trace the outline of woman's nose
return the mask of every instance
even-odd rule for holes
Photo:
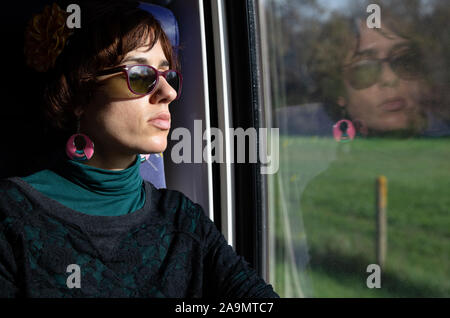
[[[382,65],[382,72],[380,80],[380,85],[383,87],[395,87],[398,83],[399,79],[398,77],[392,69],[387,61],[385,61]]]
[[[177,96],[177,92],[176,91],[166,80],[162,75],[161,77],[160,75],[158,84],[154,92],[151,94],[150,101],[153,104],[158,104],[163,103],[168,104],[175,100]]]

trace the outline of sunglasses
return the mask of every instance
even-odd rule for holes
[[[392,71],[400,78],[406,80],[412,80],[424,75],[424,67],[422,62],[423,60],[421,54],[416,50],[411,49],[383,59],[368,59],[346,66],[344,71],[345,77],[349,83],[354,89],[359,90],[368,88],[379,82],[382,71],[382,63],[388,63]]]
[[[167,70],[162,72],[149,65],[123,65],[111,69],[103,70],[97,73],[97,76],[107,75],[121,72],[125,72],[127,76],[127,84],[130,91],[134,94],[144,96],[152,93],[158,85],[160,76],[164,77],[167,82],[177,93],[176,99],[178,99],[181,93],[182,83],[182,76],[177,70]]]

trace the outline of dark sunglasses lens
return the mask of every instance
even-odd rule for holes
[[[171,87],[177,92],[177,95],[181,94],[180,93],[180,87],[181,81],[180,83],[180,78],[177,72],[173,71],[168,71],[166,74],[166,80]]]
[[[391,63],[392,68],[397,75],[403,79],[414,79],[420,76],[424,73],[423,69],[422,58],[418,52],[412,51],[405,52],[406,53],[394,58]]]
[[[353,88],[358,90],[367,88],[375,84],[379,77],[381,69],[381,64],[377,61],[365,61],[351,67],[347,73],[347,79],[350,84]]]
[[[152,90],[155,86],[157,78],[155,72],[152,68],[144,66],[132,66],[128,72],[129,76],[129,80],[130,86],[133,91],[138,94],[146,94]]]

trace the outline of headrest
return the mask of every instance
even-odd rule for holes
[[[157,188],[166,188],[166,184],[164,168],[164,163],[162,153],[158,154],[151,154],[145,161],[141,163],[140,168],[140,174],[143,179],[153,184]]]
[[[139,8],[140,8],[152,14],[160,23],[162,28],[168,37],[175,51],[179,44],[179,33],[178,24],[176,19],[174,15],[169,9],[159,6],[151,4],[141,2]]]
[[[169,9],[155,5],[141,2],[139,8],[140,8],[152,14],[160,23],[162,28],[168,37],[174,49],[175,53],[177,52],[177,48],[179,44],[179,33],[177,20],[173,14]],[[164,163],[162,154],[151,154],[146,161],[142,163],[140,169],[140,173],[143,179],[153,184],[157,188],[166,188],[164,167]]]

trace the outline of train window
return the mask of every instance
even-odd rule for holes
[[[267,125],[279,128],[279,172],[268,176],[269,280],[280,295],[286,297],[450,297],[450,196],[450,139],[450,39],[448,32],[450,9],[446,0],[399,1],[265,0],[258,2],[258,11],[264,103]]]
[[[170,109],[173,118],[172,123],[173,128],[168,139],[168,146],[164,154],[165,171],[168,188],[181,191],[195,202],[201,205],[207,215],[214,220],[214,204],[211,175],[211,164],[200,160],[194,156],[186,156],[187,160],[180,162],[173,159],[177,156],[176,147],[185,136],[179,132],[189,132],[196,138],[195,130],[201,130],[200,141],[196,139],[191,142],[192,149],[190,153],[194,154],[198,143],[203,148],[201,137],[204,129],[210,127],[209,93],[208,86],[208,66],[206,62],[206,50],[203,36],[205,29],[203,18],[203,1],[148,0],[147,2],[164,6],[171,10],[178,21],[180,37],[179,57],[183,76],[183,91],[179,100],[171,104]]]

